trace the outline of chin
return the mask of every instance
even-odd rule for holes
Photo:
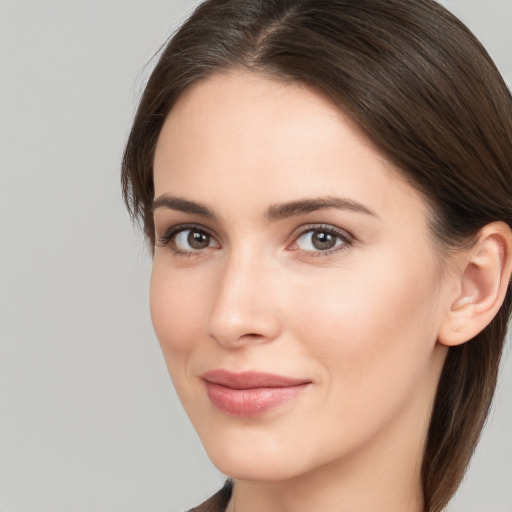
[[[227,476],[236,480],[267,482],[280,482],[297,479],[305,474],[309,474],[331,462],[332,450],[317,446],[313,443],[309,444],[302,439],[290,439],[294,436],[281,436],[269,430],[256,433],[249,428],[245,429],[241,428],[236,432],[231,431],[228,435],[224,432],[217,436],[202,440],[206,452],[211,461],[219,471]]]
[[[293,450],[294,460],[290,461],[290,451],[284,443],[277,440],[272,440],[272,436],[263,432],[256,433],[242,428],[235,432],[223,432],[218,435],[211,436],[211,431],[205,436],[200,436],[207,455],[218,470],[229,477],[240,480],[256,481],[277,481],[292,478],[303,472],[302,462],[296,458],[297,450]]]
[[[292,479],[303,473],[295,466],[290,464],[277,461],[273,458],[264,460],[261,456],[256,458],[240,457],[240,453],[235,453],[230,456],[220,455],[222,456],[212,455],[208,454],[212,462],[220,472],[233,479],[238,480],[268,482],[277,482]]]

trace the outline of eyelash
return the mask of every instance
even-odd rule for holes
[[[192,230],[206,235],[212,238],[215,238],[210,233],[201,226],[196,224],[181,224],[170,227],[160,238],[159,236],[157,240],[157,245],[161,247],[170,247],[174,256],[181,257],[194,257],[202,251],[185,251],[172,246],[173,239],[180,233],[188,230]]]
[[[298,240],[303,236],[309,233],[317,231],[332,235],[341,240],[341,244],[331,249],[314,251],[303,251],[309,257],[325,257],[345,250],[351,247],[354,243],[354,237],[346,231],[331,225],[321,224],[308,224],[300,227],[292,236],[295,241],[290,245],[297,245]],[[203,234],[214,239],[216,238],[200,225],[194,224],[180,224],[170,227],[161,237],[157,237],[157,245],[161,247],[170,247],[174,256],[179,257],[192,257],[200,255],[202,251],[201,249],[188,251],[181,250],[173,246],[173,241],[178,234],[185,231],[190,230]],[[294,252],[300,249],[287,249]]]
[[[310,257],[325,257],[349,249],[354,243],[354,237],[346,231],[331,225],[323,224],[311,224],[302,226],[292,235],[294,240],[293,244],[296,245],[299,239],[308,233],[320,232],[337,237],[342,243],[330,249],[313,251],[303,251]],[[297,248],[288,250],[301,250]]]

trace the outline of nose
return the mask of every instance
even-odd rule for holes
[[[237,257],[233,256],[226,261],[220,274],[217,288],[208,320],[207,330],[210,337],[220,344],[229,349],[237,349],[247,344],[264,343],[277,339],[282,330],[276,302],[279,283],[274,272],[264,265],[262,259],[255,254],[246,254]]]

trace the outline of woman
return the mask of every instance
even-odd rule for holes
[[[141,220],[154,255],[151,289],[151,318],[177,392],[213,463],[233,480],[197,510],[262,511],[442,511],[461,481],[490,407],[511,306],[512,240],[512,98],[488,54],[461,23],[431,0],[271,0],[220,0],[204,2],[169,42],[150,78],[139,107],[125,152],[122,180],[126,202],[133,216]]]

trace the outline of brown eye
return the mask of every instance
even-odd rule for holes
[[[177,250],[187,252],[201,250],[211,246],[215,246],[214,240],[208,233],[195,229],[184,229],[176,234],[174,237],[174,244]]]
[[[210,239],[209,235],[201,232],[195,231],[190,230],[187,239],[189,246],[194,249],[202,249],[208,247]]]
[[[335,247],[339,237],[330,233],[323,231],[313,231],[311,238],[311,242],[314,248],[321,251],[331,249]]]
[[[328,253],[351,245],[351,237],[343,231],[333,227],[332,228],[320,226],[320,227],[309,229],[301,234],[297,239],[295,244],[296,248],[302,251],[312,253]]]

